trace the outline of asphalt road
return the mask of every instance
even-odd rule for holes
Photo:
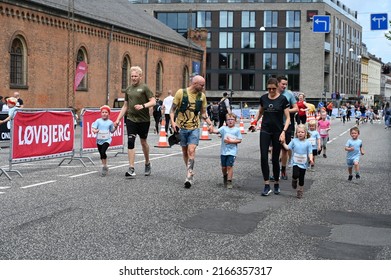
[[[290,169],[288,169],[289,180],[281,182],[281,194],[261,198],[260,193],[263,187],[259,155],[259,132],[246,134],[240,145],[235,167],[234,182],[236,188],[229,190],[223,188],[219,159],[220,139],[215,135],[211,135],[212,141],[201,141],[196,153],[194,186],[190,189],[184,189],[185,169],[179,145],[166,149],[156,148],[159,136],[151,132],[149,138],[151,149],[152,176],[145,177],[140,145],[138,139],[136,145],[136,179],[125,179],[124,174],[127,169],[127,154],[116,155],[116,150],[109,153],[110,174],[103,178],[98,175],[101,168],[98,153],[87,154],[96,165],[85,159],[86,168],[77,160],[58,166],[61,158],[12,165],[23,177],[11,172],[12,180],[8,180],[4,175],[0,177],[0,260],[32,259],[37,260],[77,259],[100,260],[112,259],[147,260],[159,259],[170,260],[209,260],[213,259],[272,260],[319,260],[338,259],[361,260],[391,260],[391,200],[390,175],[391,159],[390,150],[391,130],[385,130],[383,124],[362,124],[360,128],[366,154],[361,157],[361,179],[348,182],[344,146],[350,135],[346,132],[353,124],[344,125],[337,119],[332,121],[331,137],[328,146],[328,158],[317,158],[315,172],[307,172],[304,198],[299,201],[290,185]],[[8,148],[0,150],[0,163],[2,168],[8,168]]]

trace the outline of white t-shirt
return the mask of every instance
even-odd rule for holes
[[[164,112],[165,114],[169,114],[170,113],[173,102],[174,97],[170,95],[168,96],[163,100]]]

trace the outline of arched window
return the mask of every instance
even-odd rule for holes
[[[156,96],[160,96],[162,94],[163,90],[163,67],[161,62],[158,62],[156,70]]]
[[[25,41],[20,37],[16,37],[12,42],[10,52],[10,87],[16,87],[27,86],[27,50],[25,45]]]
[[[78,51],[77,55],[76,66],[82,61],[84,61],[87,65],[88,63],[86,50],[84,48],[80,48]],[[81,81],[77,88],[77,90],[81,90],[86,91],[88,88],[88,83],[87,85],[88,77],[88,70],[87,72]]]
[[[190,77],[189,76],[189,70],[187,66],[186,65],[183,69],[182,80],[182,88],[186,88],[188,85]]]
[[[126,55],[123,60],[122,63],[122,81],[121,88],[124,92],[129,85],[129,77],[130,65],[131,65],[129,56],[127,55]]]

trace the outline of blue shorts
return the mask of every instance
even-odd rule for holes
[[[234,162],[236,158],[236,156],[230,155],[222,155],[220,156],[221,160],[221,166],[224,167],[230,167],[234,166]]]
[[[356,158],[352,159],[347,159],[347,163],[348,167],[353,167],[355,163],[359,163],[359,158]]]
[[[180,146],[184,147],[189,145],[190,144],[199,145],[200,131],[197,127],[197,129],[191,130],[184,129],[180,129]]]

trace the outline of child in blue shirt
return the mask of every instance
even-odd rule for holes
[[[100,108],[101,114],[101,118],[97,119],[92,125],[91,131],[96,134],[96,138],[98,150],[100,154],[100,157],[103,167],[102,166],[101,176],[106,176],[108,172],[107,160],[107,156],[106,152],[110,145],[112,140],[111,133],[113,133],[116,129],[113,122],[109,118],[111,110],[109,106],[105,105]]]
[[[346,143],[345,147],[345,151],[347,151],[347,157],[346,157],[348,168],[348,174],[349,172],[348,180],[351,181],[353,177],[352,173],[353,169],[353,165],[354,166],[356,175],[356,179],[360,179],[359,170],[360,169],[359,164],[360,154],[364,156],[364,151],[362,147],[362,140],[358,139],[360,132],[358,127],[352,127],[350,130],[350,134],[351,138]]]
[[[232,182],[234,161],[235,161],[238,149],[237,144],[241,143],[242,139],[242,135],[239,128],[235,127],[237,119],[236,115],[232,113],[228,113],[226,116],[226,120],[227,126],[223,126],[218,129],[214,128],[213,133],[219,133],[221,136],[221,157],[220,155],[221,163],[221,167],[223,175],[224,181],[224,185],[229,189],[233,188]]]
[[[312,147],[313,160],[313,164],[311,164],[311,169],[309,170],[313,171],[315,162],[315,158],[318,154],[318,151],[322,150],[321,149],[321,138],[319,133],[317,130],[317,122],[316,120],[312,120],[308,123],[309,129],[308,131],[310,135],[310,138],[308,138],[308,141],[311,143]]]
[[[285,149],[290,149],[292,152],[293,163],[292,180],[292,187],[297,190],[297,198],[302,198],[304,191],[304,182],[306,170],[308,167],[308,160],[311,165],[313,164],[313,160],[312,145],[307,139],[309,137],[306,126],[301,124],[296,127],[296,136],[288,145],[284,142],[282,144]],[[296,186],[298,182],[299,186]]]

